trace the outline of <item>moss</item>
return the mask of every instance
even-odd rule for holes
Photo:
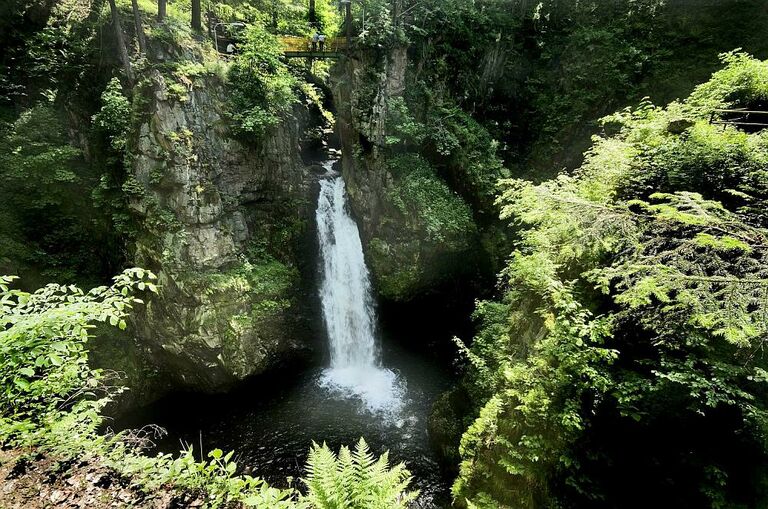
[[[389,194],[389,199],[401,214],[413,222],[413,228],[423,233],[428,241],[446,243],[453,247],[462,247],[466,245],[466,239],[476,231],[470,208],[464,200],[450,189],[437,175],[434,170],[423,158],[413,154],[395,157],[389,162],[389,169],[396,178],[396,182]]]
[[[372,271],[377,277],[377,286],[378,292],[382,297],[397,301],[406,300],[417,292],[423,285],[423,271],[419,259],[418,246],[413,244],[407,245],[402,243],[392,246],[384,240],[379,238],[373,238],[369,244],[369,252]]]
[[[411,154],[396,157],[390,160],[388,168],[394,179],[394,183],[385,193],[385,212],[379,219],[380,229],[370,241],[368,251],[369,261],[380,295],[391,300],[407,300],[456,273],[453,269],[459,254],[468,251],[475,243],[477,229],[472,218],[471,210],[465,201],[448,187],[425,160],[418,156]]]
[[[273,317],[288,309],[291,305],[291,291],[298,279],[298,272],[295,268],[285,264],[273,258],[265,257],[252,261],[243,256],[238,265],[224,272],[211,272],[206,274],[193,276],[190,280],[202,293],[210,298],[216,299],[220,297],[229,298],[232,294],[247,295],[252,305],[249,313],[237,315],[237,322],[243,326],[252,326],[263,320]]]
[[[172,82],[167,87],[167,92],[169,97],[179,102],[187,102],[189,99],[188,88],[184,84],[176,82]]]

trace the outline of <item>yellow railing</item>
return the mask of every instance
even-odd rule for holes
[[[311,38],[306,37],[288,36],[281,36],[279,39],[285,53],[298,53],[311,52],[313,51]],[[323,51],[333,53],[345,50],[348,46],[346,37],[336,37],[332,38],[327,38],[324,45]],[[316,44],[315,53],[320,51],[319,44]]]

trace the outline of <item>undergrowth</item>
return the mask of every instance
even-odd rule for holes
[[[402,464],[390,467],[386,453],[379,459],[374,458],[361,438],[353,455],[344,447],[337,456],[325,445],[311,447],[304,492],[296,488],[282,489],[271,487],[263,480],[238,473],[238,466],[232,459],[234,453],[215,449],[209,452],[205,461],[198,460],[192,447],[185,448],[179,455],[161,454],[150,456],[145,449],[149,442],[143,431],[102,432],[103,408],[124,389],[103,371],[89,367],[87,345],[91,332],[98,322],[125,329],[134,306],[144,304],[139,295],[151,297],[157,290],[155,274],[135,267],[115,277],[111,286],[101,286],[86,292],[77,287],[51,284],[31,293],[15,289],[16,277],[0,276],[0,446],[17,448],[31,457],[41,453],[52,454],[60,463],[97,459],[129,479],[133,485],[149,493],[161,487],[203,493],[206,507],[213,508],[238,506],[271,509],[362,509],[404,507],[416,494],[407,490],[411,476]]]

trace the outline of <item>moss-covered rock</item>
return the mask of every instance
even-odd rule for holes
[[[151,347],[158,361],[179,384],[205,390],[219,390],[250,375],[264,371],[288,353],[303,347],[296,339],[301,313],[296,310],[298,278],[296,247],[310,216],[308,172],[299,157],[300,121],[306,113],[301,110],[253,142],[232,136],[228,114],[228,85],[214,66],[172,63],[151,70],[137,90],[137,101],[143,106],[128,141],[132,157],[130,205],[140,224],[133,262],[156,271],[159,278],[159,295],[150,301],[135,323],[138,337]]]
[[[368,243],[368,258],[378,284],[380,295],[393,300],[405,300],[430,286],[438,284],[451,272],[452,259],[472,248],[476,229],[469,206],[440,179],[424,159],[414,155],[406,155],[389,160],[387,168],[393,177],[391,186],[383,198],[385,215],[379,224],[384,227]]]
[[[463,197],[457,194],[426,158],[413,151],[396,150],[392,145],[392,124],[401,125],[405,120],[403,96],[408,65],[405,47],[395,47],[379,55],[370,52],[361,54],[361,61],[349,61],[340,70],[334,92],[338,106],[339,128],[343,151],[342,170],[347,184],[349,200],[361,230],[366,257],[379,295],[393,301],[405,301],[430,290],[472,268],[470,261],[477,256],[479,235],[473,217],[473,210]]]

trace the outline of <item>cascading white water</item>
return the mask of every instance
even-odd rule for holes
[[[402,390],[394,373],[382,367],[379,361],[375,333],[376,317],[368,270],[365,264],[358,228],[347,209],[345,184],[341,176],[331,170],[332,160],[324,164],[328,174],[321,180],[316,216],[322,268],[322,281],[320,289],[321,307],[329,338],[331,359],[330,368],[325,370],[321,379],[321,385],[346,396],[360,398],[369,410],[376,411],[395,411],[400,405]]]

